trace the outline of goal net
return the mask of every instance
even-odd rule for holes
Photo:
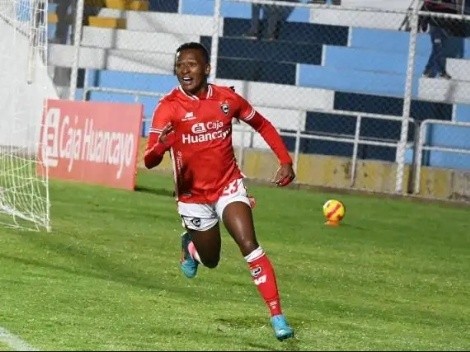
[[[50,207],[47,166],[42,164],[37,157],[40,146],[40,139],[42,115],[46,98],[54,96],[47,70],[47,0],[0,0],[0,153],[0,226],[34,230],[50,230]]]

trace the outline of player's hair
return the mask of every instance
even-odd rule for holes
[[[188,49],[195,49],[200,50],[203,54],[205,61],[206,59],[206,63],[210,63],[210,58],[209,53],[205,46],[202,44],[198,42],[188,42],[179,46],[176,50],[176,54],[177,54],[182,51]]]

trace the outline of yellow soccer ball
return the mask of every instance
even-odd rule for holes
[[[344,205],[345,204],[340,201],[335,199],[331,199],[327,201],[326,201],[323,206],[323,213],[326,219],[326,224],[331,225],[337,225],[341,222],[345,215],[346,210]]]

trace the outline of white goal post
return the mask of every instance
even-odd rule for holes
[[[48,173],[47,166],[42,164],[38,158],[40,139],[42,115],[46,98],[56,95],[47,71],[47,0],[0,0],[0,153],[0,226],[4,226],[32,230],[50,230],[50,207]]]

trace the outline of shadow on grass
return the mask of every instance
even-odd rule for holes
[[[254,343],[248,343],[248,345],[256,350],[261,351],[261,350],[274,351],[299,351],[302,349],[298,346],[298,342],[295,337],[278,343],[280,344],[279,348],[273,348],[272,345],[265,345]]]
[[[329,226],[325,225],[325,227],[333,229],[342,229],[340,228],[353,229],[362,231],[366,231],[367,229],[367,228],[362,226],[358,226],[358,225],[345,222],[342,222],[339,226],[335,227],[336,226]]]
[[[165,285],[158,285],[156,278],[148,278],[141,276],[137,273],[129,270],[122,270],[122,268],[116,268],[116,265],[109,263],[105,263],[104,258],[99,258],[95,257],[92,261],[89,255],[87,258],[88,263],[93,262],[92,267],[87,269],[83,268],[76,268],[53,264],[42,260],[22,258],[4,254],[0,254],[0,258],[11,261],[13,262],[45,269],[64,272],[64,273],[89,278],[94,278],[102,280],[110,281],[128,285],[136,286],[147,289],[167,290],[170,288]]]
[[[228,328],[235,328],[248,330],[252,329],[256,329],[267,324],[267,318],[252,317],[248,319],[245,317],[232,317],[228,318],[220,318],[216,319],[217,323]],[[301,349],[298,345],[299,341],[295,337],[281,342],[277,341],[272,331],[268,332],[272,335],[273,343],[279,342],[278,348],[273,348],[273,344],[265,344],[253,342],[247,342],[247,346],[254,349],[258,351],[297,351]],[[270,325],[267,329],[271,329]]]
[[[174,191],[172,190],[160,188],[154,188],[143,186],[136,186],[135,189],[136,192],[139,192],[151,194],[160,196],[173,197],[174,197]]]
[[[111,261],[107,256],[96,253],[96,249],[88,247],[84,245],[75,245],[71,243],[62,243],[54,236],[37,236],[37,234],[31,236],[27,233],[19,235],[27,237],[28,241],[41,248],[57,254],[56,260],[60,261],[60,263],[53,263],[54,256],[42,258],[30,258],[0,253],[0,258],[14,262],[33,266],[44,269],[60,271],[68,274],[75,275],[87,278],[93,278],[154,290],[170,290],[176,294],[175,288],[157,279],[157,274],[151,275],[133,267],[116,261]],[[172,281],[172,276],[167,279]]]

